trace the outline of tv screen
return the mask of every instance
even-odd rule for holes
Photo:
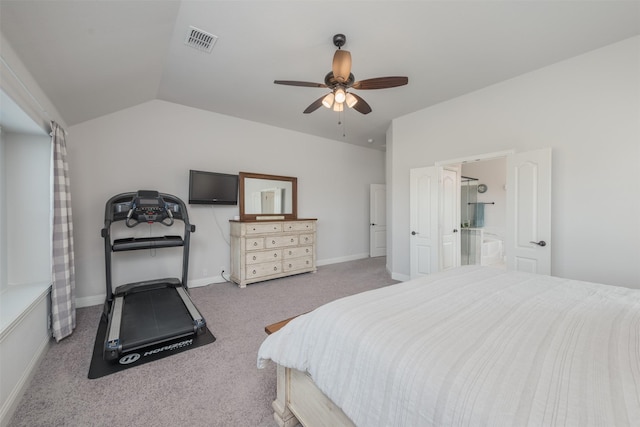
[[[239,185],[238,175],[192,170],[190,170],[189,187],[189,204],[208,204],[231,205],[237,205],[238,201],[238,183]]]

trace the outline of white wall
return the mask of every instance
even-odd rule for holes
[[[409,275],[409,172],[411,168],[431,165],[435,162],[513,149],[520,152],[547,147],[553,148],[552,211],[552,275],[630,287],[640,288],[640,180],[638,174],[640,163],[640,37],[635,37],[489,87],[394,120],[391,137],[387,144],[387,162],[392,174],[387,178],[388,193],[393,193],[390,221],[392,248],[388,261],[393,274]]]
[[[7,266],[7,241],[6,237],[7,233],[6,213],[6,204],[5,200],[6,196],[5,159],[5,141],[4,143],[5,135],[0,128],[0,295],[8,287]]]
[[[62,117],[28,70],[18,56],[11,45],[0,31],[0,57],[3,59],[0,62],[0,87],[22,110],[26,115],[32,119],[39,128],[44,129],[49,129],[51,120],[55,121],[64,128],[66,124]]]
[[[3,136],[5,155],[4,171],[7,184],[5,189],[7,279],[9,286],[51,282],[51,222],[50,218],[51,194],[50,168],[51,160],[51,144],[49,136],[10,133]]]
[[[384,152],[307,135],[162,101],[153,101],[71,127],[68,131],[68,144],[74,225],[77,294],[79,306],[102,303],[105,291],[104,253],[100,230],[103,226],[104,205],[108,198],[118,193],[143,189],[155,189],[188,200],[188,169],[228,173],[251,172],[298,177],[298,217],[318,218],[318,264],[343,261],[369,256],[369,183],[384,183]],[[198,227],[192,237],[189,284],[205,284],[218,280],[221,266],[229,273],[229,219],[238,214],[238,207],[192,205],[189,210],[191,221]],[[134,262],[114,258],[114,286],[131,281],[148,279],[150,274],[173,277],[181,276],[162,262],[159,272],[145,267],[170,256],[160,252],[140,251]]]

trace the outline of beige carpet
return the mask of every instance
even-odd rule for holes
[[[331,300],[394,283],[385,269],[384,256],[319,267],[316,274],[306,274],[250,285],[244,290],[229,282],[191,289],[191,296],[218,340],[214,343],[98,379],[89,380],[87,376],[95,336],[102,306],[79,309],[77,315],[77,328],[73,335],[57,344],[52,344],[10,422],[9,426],[124,426],[143,425],[166,426],[186,425],[193,426],[274,426],[271,404],[275,397],[275,366],[271,364],[263,370],[256,369],[257,350],[265,337],[264,326],[313,309]]]

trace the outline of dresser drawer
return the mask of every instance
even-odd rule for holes
[[[249,265],[246,266],[246,278],[250,279],[277,274],[282,272],[282,264],[279,260],[278,262],[264,263]]]
[[[283,232],[282,223],[264,223],[262,224],[258,223],[252,224],[254,223],[246,225],[246,234],[248,235],[257,234],[272,233]]]
[[[314,243],[314,234],[300,234],[299,239],[299,244],[302,245],[310,244]]]
[[[314,222],[310,221],[293,221],[291,222],[287,222],[283,223],[285,232],[292,231],[314,231]]]
[[[279,236],[265,237],[265,248],[274,248],[291,246],[295,246],[299,244],[298,235],[288,235],[286,236]]]
[[[275,250],[273,251],[267,251],[251,252],[247,253],[245,259],[247,264],[251,264],[262,263],[266,262],[279,261],[282,257],[282,250]]]
[[[283,271],[287,272],[292,271],[306,269],[313,267],[313,262],[312,257],[304,257],[302,258],[298,258],[288,259],[283,262]]]
[[[307,256],[311,256],[313,253],[313,246],[306,246],[302,247],[298,247],[288,248],[283,250],[284,255],[283,256],[284,259],[295,258]]]
[[[246,241],[246,250],[248,251],[265,249],[265,244],[264,240],[266,239],[262,238],[247,238]]]

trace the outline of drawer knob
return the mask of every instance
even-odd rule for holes
[[[289,251],[289,255],[292,255],[292,251]]]
[[[274,271],[277,271],[277,266],[274,266],[273,270],[274,268]]]
[[[274,253],[274,258],[277,258],[277,253]]]
[[[255,243],[252,245],[257,246],[257,242],[253,242]]]
[[[275,240],[272,240],[272,244],[275,244],[276,243]]]
[[[295,239],[291,238],[291,242],[294,242],[294,240]]]
[[[309,249],[307,247],[306,252],[309,253]]]
[[[253,260],[256,260],[257,259],[255,255],[253,256]]]
[[[308,259],[306,262],[307,266],[309,263]]]
[[[291,262],[289,265],[289,268],[293,267],[292,266]]]
[[[256,274],[256,270],[253,270],[252,274]]]

